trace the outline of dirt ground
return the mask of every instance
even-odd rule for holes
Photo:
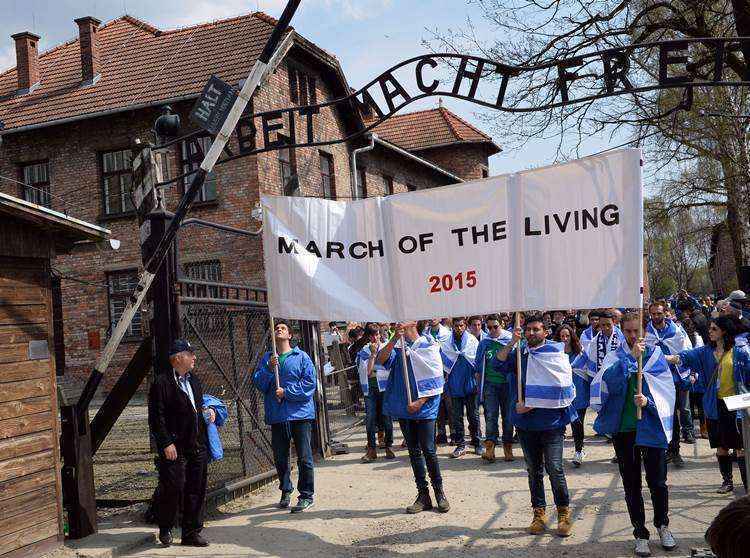
[[[485,556],[536,558],[578,557],[591,558],[614,558],[632,556],[632,535],[616,465],[609,462],[614,450],[603,438],[587,438],[588,458],[582,469],[566,468],[575,520],[573,536],[563,540],[550,533],[540,536],[528,536],[525,531],[531,516],[526,472],[521,458],[512,463],[485,464],[478,456],[469,455],[457,460],[448,458],[451,447],[438,448],[446,491],[453,509],[447,514],[428,512],[412,516],[404,514],[404,507],[412,502],[416,492],[405,450],[397,452],[397,460],[363,464],[359,461],[364,445],[364,433],[360,428],[347,439],[352,453],[338,456],[317,465],[315,506],[304,514],[292,515],[275,507],[279,494],[276,483],[254,494],[227,504],[208,522],[203,535],[213,543],[206,549],[176,547],[143,549],[137,557],[163,557],[168,556],[233,558],[257,556],[302,557],[371,557],[408,556],[429,558]],[[651,527],[653,556],[690,556],[691,547],[706,547],[702,536],[713,517],[732,497],[714,494],[721,478],[706,440],[700,440],[696,446],[683,445],[686,468],[669,470],[671,527],[681,546],[669,554],[660,549]],[[566,465],[572,455],[572,439],[566,439]],[[644,488],[647,518],[652,517],[648,491]],[[553,510],[551,495],[547,484],[548,510]]]

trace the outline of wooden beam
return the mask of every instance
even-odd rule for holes
[[[0,459],[8,459],[52,449],[55,445],[52,429],[42,432],[0,440]]]
[[[12,517],[17,513],[23,513],[45,505],[54,504],[56,499],[55,488],[54,484],[48,484],[37,489],[2,501],[0,501],[0,518],[5,518]]]

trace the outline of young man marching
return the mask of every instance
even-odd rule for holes
[[[392,419],[383,413],[383,393],[387,384],[388,372],[382,366],[376,365],[375,361],[378,351],[382,348],[380,331],[376,324],[370,323],[365,327],[365,334],[369,343],[357,354],[357,360],[360,382],[365,399],[367,443],[367,451],[361,461],[368,463],[377,459],[377,445],[376,438],[379,430],[379,426],[382,422],[384,433],[385,458],[394,460],[395,456],[392,450],[393,438],[393,426]]]
[[[406,508],[407,513],[416,514],[433,508],[427,480],[428,474],[433,487],[438,512],[449,512],[450,506],[443,490],[443,484],[435,444],[435,425],[443,384],[442,366],[439,344],[419,335],[415,321],[397,325],[396,333],[377,355],[376,363],[390,370],[385,396],[384,411],[388,416],[398,419],[407,443],[411,465],[418,491],[418,495],[414,503]],[[400,345],[402,334],[406,342],[406,353],[407,371],[404,375],[404,347]],[[410,392],[412,404],[408,404],[407,388]]]
[[[475,376],[475,361],[478,344],[477,340],[467,329],[466,318],[458,317],[452,320],[453,331],[451,337],[441,344],[441,351],[444,368],[447,373],[446,388],[451,397],[452,415],[452,429],[455,434],[456,447],[450,456],[454,458],[459,458],[466,454],[466,445],[464,433],[464,408],[468,420],[472,446],[477,454],[481,455],[481,434],[478,408],[477,403],[477,382]]]
[[[647,324],[645,342],[650,348],[659,347],[665,356],[678,354],[682,351],[692,349],[692,344],[683,328],[667,317],[665,304],[661,302],[654,302],[649,307],[649,313],[651,321]],[[687,429],[693,439],[692,426],[687,419],[686,407],[690,385],[690,371],[675,365],[670,365],[677,394],[674,412],[674,427],[667,454],[667,463],[671,463],[678,468],[684,467],[684,461],[680,454],[680,441],[681,427]]]
[[[313,362],[305,352],[298,348],[291,348],[292,331],[286,322],[276,321],[274,333],[278,358],[267,352],[263,357],[253,376],[253,383],[264,395],[265,422],[271,426],[274,460],[280,483],[281,496],[279,508],[288,508],[293,490],[290,475],[290,465],[289,461],[290,443],[293,439],[297,455],[299,501],[290,509],[292,513],[302,512],[313,505],[314,481],[314,467],[311,440],[315,411],[313,396],[317,385],[317,379]],[[274,368],[278,362],[280,388],[276,386]]]
[[[449,442],[455,442],[456,435],[453,428],[452,417],[452,408],[450,395],[445,390],[441,396],[437,420],[436,439],[436,444],[446,444]],[[441,323],[441,318],[432,318],[429,323],[422,331],[421,335],[429,339],[438,344],[441,344],[451,338],[451,329]],[[448,430],[450,435],[448,437]]]
[[[486,321],[489,333],[479,344],[475,361],[480,391],[480,398],[484,406],[485,425],[486,429],[485,450],[481,457],[492,464],[495,460],[495,448],[499,440],[499,425],[500,419],[502,424],[502,443],[504,455],[504,461],[513,461],[513,427],[510,421],[509,396],[508,382],[503,371],[504,365],[495,358],[495,354],[512,339],[512,333],[502,328],[499,317],[494,314],[487,317]]]
[[[533,519],[528,531],[535,535],[543,533],[547,524],[544,478],[545,468],[548,473],[558,514],[557,534],[562,537],[570,536],[572,529],[569,494],[562,461],[564,433],[567,426],[575,417],[575,411],[570,407],[575,395],[570,364],[563,345],[546,341],[547,334],[541,313],[526,316],[525,328],[515,329],[510,343],[497,352],[496,359],[504,363],[511,393],[511,420],[517,430],[527,467],[533,512]],[[522,348],[521,365],[521,384],[524,401],[518,401],[515,347],[525,332],[527,347]]]
[[[621,321],[627,345],[619,347],[616,353],[608,357],[601,373],[593,380],[591,388],[591,404],[599,412],[593,428],[598,432],[612,436],[629,515],[634,531],[636,556],[650,556],[649,532],[645,525],[645,514],[642,493],[641,462],[645,470],[654,510],[654,522],[664,550],[673,550],[677,545],[669,529],[666,451],[671,435],[671,421],[676,391],[669,366],[660,348],[647,348],[644,341],[638,338],[640,317],[634,313],[627,313]],[[643,354],[643,394],[637,395],[637,359]],[[637,408],[641,408],[642,418],[637,419]]]

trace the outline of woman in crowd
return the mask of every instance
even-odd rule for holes
[[[707,424],[710,446],[716,449],[716,454],[723,481],[718,493],[731,493],[733,489],[732,459],[729,454],[730,450],[735,450],[743,482],[747,490],[747,484],[741,427],[736,413],[728,410],[723,398],[745,391],[750,380],[750,353],[744,347],[735,347],[735,337],[738,332],[738,325],[733,317],[720,316],[712,319],[709,328],[709,344],[665,357],[670,363],[683,365],[698,374],[705,387],[703,398],[703,405]]]
[[[585,456],[584,447],[584,423],[586,411],[589,405],[591,379],[586,370],[573,370],[573,381],[576,391],[576,396],[571,405],[576,411],[578,418],[571,423],[571,429],[573,434],[575,450],[572,462],[575,467],[580,467]],[[565,351],[571,363],[582,353],[582,346],[574,328],[567,323],[559,327],[555,335],[555,340],[564,343]]]

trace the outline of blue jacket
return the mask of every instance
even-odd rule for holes
[[[603,374],[603,380],[607,385],[608,396],[604,404],[598,413],[593,427],[597,433],[611,436],[619,432],[621,421],[629,380],[632,375],[637,373],[637,361],[631,354],[621,356],[616,364],[609,367]],[[644,381],[642,385],[642,391],[648,400],[647,406],[643,408],[642,420],[637,421],[636,432],[636,445],[641,446],[667,449],[668,444],[657,409],[649,388],[648,381]],[[653,352],[653,348],[647,348],[643,356],[643,361],[647,362]]]
[[[214,410],[215,414],[215,422],[211,422],[204,417],[207,432],[209,456],[209,462],[216,461],[222,459],[224,454],[220,436],[217,428],[223,426],[227,419],[228,415],[228,411],[224,402],[210,395],[203,395],[202,407],[210,408]]]
[[[576,395],[571,405],[576,411],[588,408],[590,403],[590,392],[591,378],[587,376],[585,379],[574,371],[573,374],[573,382],[576,391]],[[581,354],[575,354],[571,353],[568,355],[571,363]]]
[[[405,387],[401,352],[401,348],[394,348],[389,358],[384,365],[390,372],[386,389],[384,393],[383,414],[396,419],[437,419],[441,395],[430,396],[417,413],[409,413],[407,409],[408,402]],[[417,390],[411,361],[407,359],[408,378],[413,401],[417,400]],[[413,343],[431,343],[427,339],[419,338]],[[407,341],[408,346],[413,346]]]
[[[461,354],[457,359],[448,375],[446,382],[446,388],[451,397],[464,397],[476,395],[478,384],[475,377],[476,367],[469,362],[465,356]],[[458,351],[464,347],[457,348],[455,343],[455,339],[452,335],[450,339],[445,343],[451,343]]]
[[[683,351],[679,354],[683,365],[699,375],[699,380],[705,388],[703,395],[703,401],[705,416],[709,419],[718,420],[718,385],[720,379],[718,373],[718,364],[714,355],[714,348],[709,345],[689,350]],[[747,388],[750,383],[750,352],[747,347],[735,347],[733,349],[733,362],[735,386],[738,393]]]
[[[515,347],[509,354],[505,363],[504,372],[509,383],[510,418],[513,425],[522,430],[534,431],[553,430],[561,430],[577,418],[577,412],[571,407],[552,409],[536,408],[526,413],[518,414],[515,407],[518,401],[517,392],[516,358],[515,354],[517,349]],[[521,358],[522,384],[525,385],[527,368],[528,354],[524,351]]]
[[[264,395],[265,423],[271,425],[289,421],[310,420],[315,418],[315,405],[313,396],[317,386],[317,378],[313,362],[307,354],[296,346],[285,360],[279,371],[280,386],[285,390],[285,397],[279,402],[275,394],[276,389],[274,373],[269,365],[271,353],[267,352],[262,358],[253,376],[253,383]]]

